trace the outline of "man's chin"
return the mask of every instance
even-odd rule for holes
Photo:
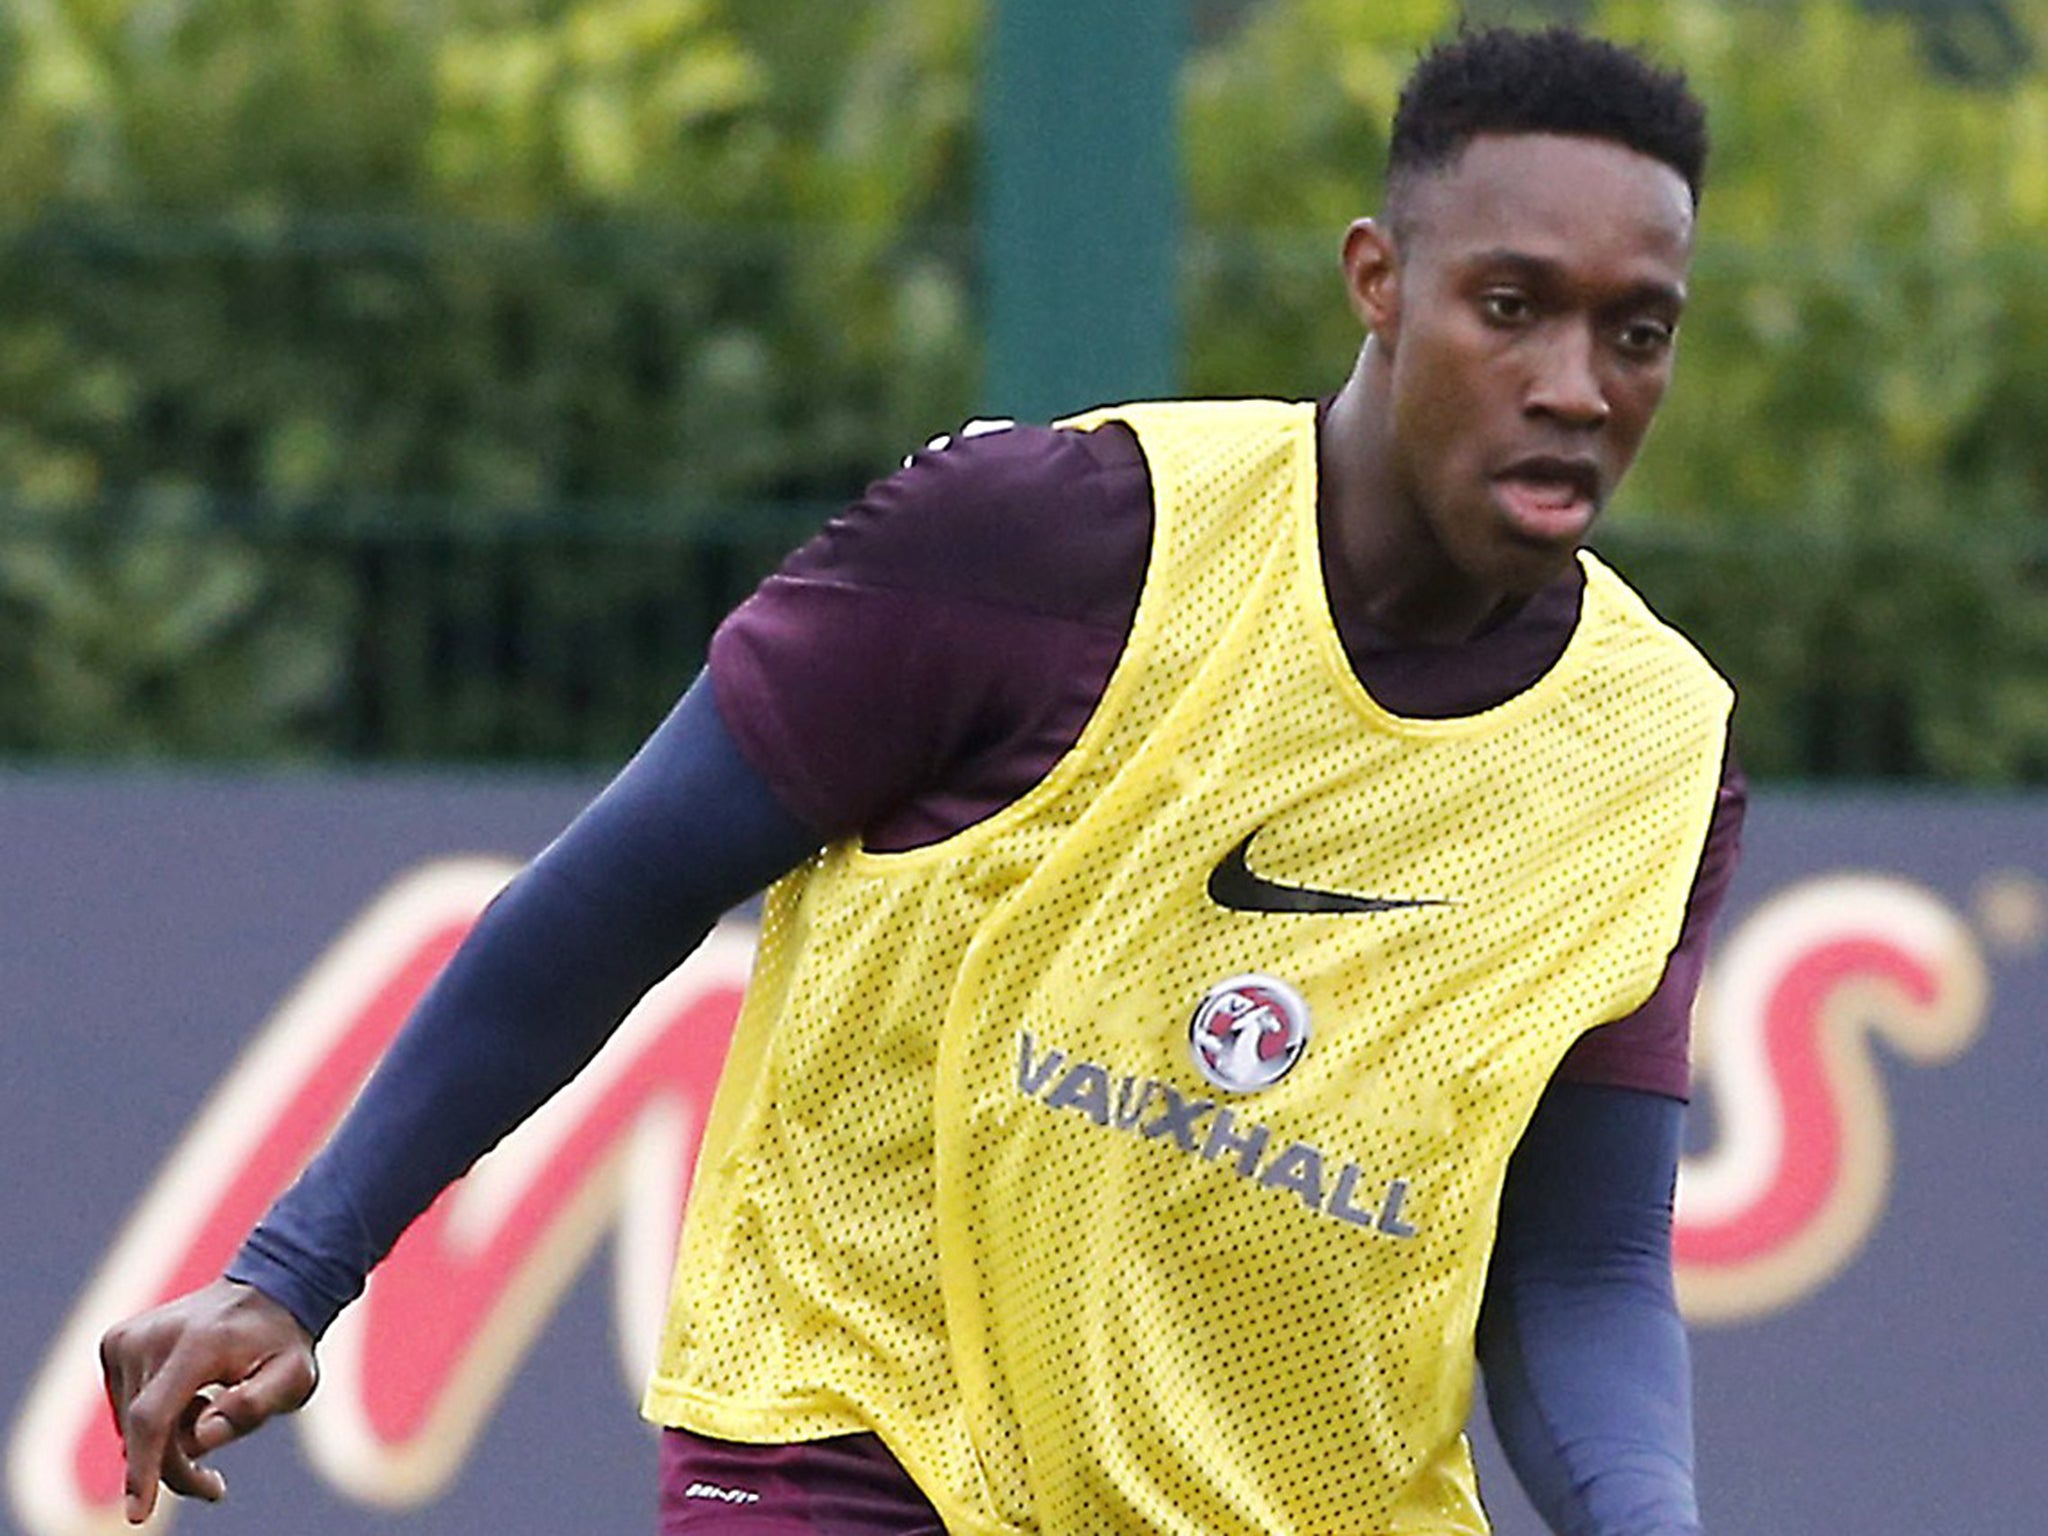
[[[1575,568],[1580,543],[1574,542],[1535,544],[1517,542],[1495,552],[1485,578],[1508,602],[1519,602],[1535,596],[1550,587]]]

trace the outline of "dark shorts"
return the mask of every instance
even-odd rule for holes
[[[877,1437],[865,1433],[787,1445],[751,1445],[719,1441],[676,1429],[662,1432],[660,1455],[660,1536],[905,1536],[943,1536],[944,1527],[936,1511]]]

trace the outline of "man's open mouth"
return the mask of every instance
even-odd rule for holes
[[[1591,461],[1553,457],[1533,457],[1516,462],[1494,477],[1495,492],[1513,527],[1524,536],[1541,541],[1575,540],[1584,534],[1599,509],[1600,471]]]

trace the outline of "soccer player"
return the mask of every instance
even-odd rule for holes
[[[1471,1533],[1485,1528],[1462,1431],[1478,1372],[1516,1474],[1555,1531],[1630,1536],[1696,1532],[1686,1343],[1672,1298],[1669,1239],[1692,993],[1738,841],[1744,792],[1727,750],[1727,685],[1581,543],[1637,453],[1671,378],[1706,147],[1703,112],[1679,79],[1610,44],[1554,29],[1466,33],[1421,61],[1397,109],[1385,210],[1345,233],[1342,278],[1368,336],[1351,376],[1324,402],[1156,402],[941,441],[866,494],[727,619],[703,674],[614,783],[490,907],[335,1137],[217,1283],[112,1330],[102,1348],[137,1520],[167,1486],[208,1499],[224,1487],[204,1457],[311,1392],[314,1341],[432,1195],[571,1075],[725,908],[772,879],[755,973],[705,1139],[647,1413],[661,1424],[664,1532]]]

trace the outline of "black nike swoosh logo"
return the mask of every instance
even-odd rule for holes
[[[1247,852],[1259,830],[1255,828],[1214,867],[1207,882],[1208,897],[1218,905],[1234,911],[1276,913],[1371,913],[1448,904],[1439,898],[1410,899],[1363,896],[1284,884],[1263,878],[1248,868]]]

